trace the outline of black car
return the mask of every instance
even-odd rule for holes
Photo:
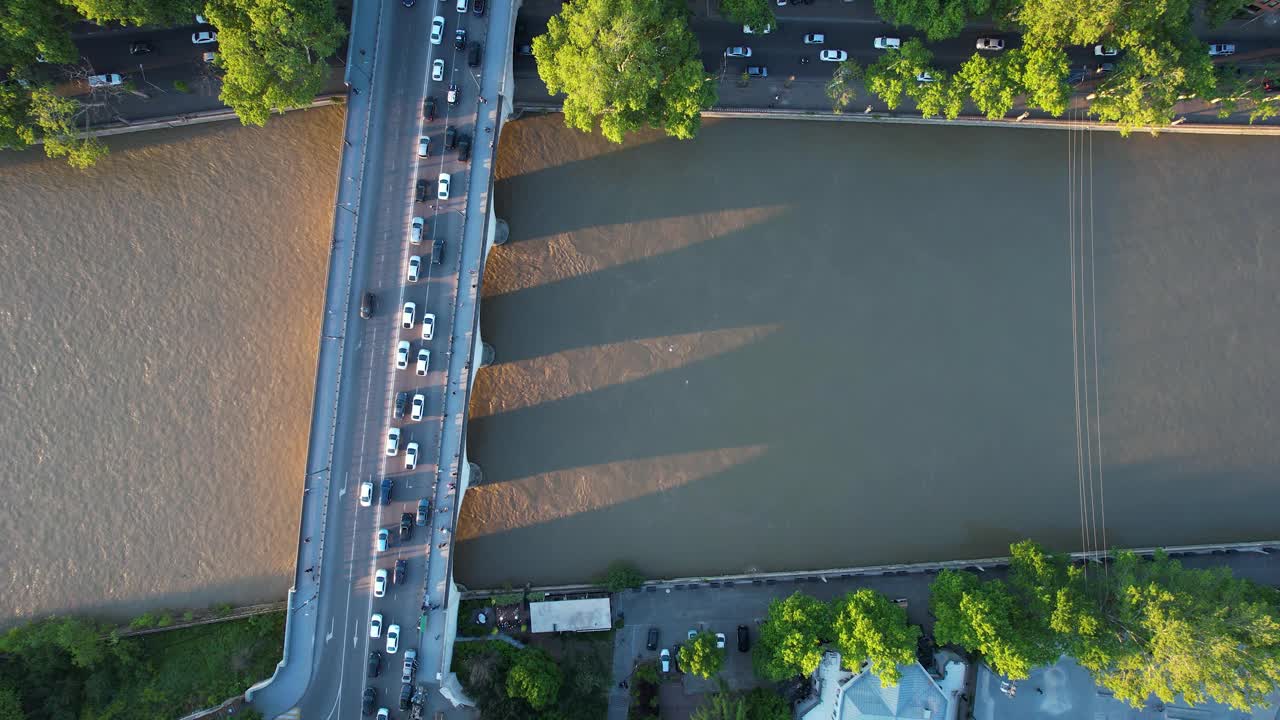
[[[407,683],[402,685],[399,704],[400,710],[408,710],[412,701],[413,689],[412,685]]]
[[[403,417],[408,400],[409,393],[406,391],[397,392],[394,405],[394,417],[398,419]]]
[[[135,41],[130,44],[129,51],[131,55],[144,55],[153,52],[154,47],[150,42],[144,41]]]
[[[374,678],[379,677],[381,665],[381,653],[377,651],[370,651],[367,664],[368,677]]]
[[[424,498],[419,501],[417,508],[416,525],[420,527],[426,526],[430,516],[431,508],[430,500]]]
[[[402,4],[407,8],[412,8],[417,0],[402,0]]]
[[[375,309],[376,302],[373,293],[365,293],[360,309],[360,314],[362,318],[367,318],[371,317]]]
[[[418,202],[422,202],[426,201],[430,189],[429,182],[424,179],[417,179],[415,187],[415,200]]]
[[[737,634],[738,648],[740,652],[748,652],[750,649],[750,643],[749,630],[746,625],[739,625],[737,628]]]
[[[364,690],[362,704],[362,714],[366,716],[370,716],[374,714],[377,699],[375,688],[368,687]]]
[[[473,41],[470,45],[468,51],[468,65],[471,67],[478,67],[480,63],[482,51],[482,47],[479,42]]]
[[[444,240],[441,238],[436,238],[433,240],[432,253],[432,264],[440,264],[443,262],[444,252]]]
[[[467,162],[469,159],[471,147],[471,138],[466,134],[460,136],[457,146],[458,148],[458,159],[463,162]]]
[[[423,109],[424,115],[428,121],[433,121],[435,117],[436,102],[434,96],[429,96],[424,100]]]
[[[409,513],[403,513],[401,517],[399,531],[399,537],[402,542],[406,542],[412,539],[413,515]]]
[[[451,150],[456,146],[457,132],[454,126],[446,126],[445,141],[445,150]]]
[[[383,478],[380,488],[380,504],[385,506],[390,504],[392,493],[394,486],[394,480],[390,478]]]
[[[466,30],[463,28],[458,28],[455,33],[455,49],[460,51],[465,49],[466,45]]]
[[[530,44],[520,44],[517,49],[517,54],[524,56],[532,56],[533,52],[532,48]]]
[[[475,16],[480,17],[484,16],[485,7],[484,0],[473,0],[473,12]]]
[[[405,580],[407,571],[407,561],[403,559],[400,559],[395,562],[392,581],[394,585],[403,584]]]
[[[651,627],[648,632],[646,646],[649,651],[657,651],[659,636],[659,630],[655,627]]]

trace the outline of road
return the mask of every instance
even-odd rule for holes
[[[482,43],[486,19],[456,12],[451,6],[422,3],[412,9],[386,1],[370,9],[381,14],[371,72],[352,74],[353,92],[367,92],[371,105],[357,229],[358,250],[353,271],[351,313],[357,313],[365,291],[375,296],[375,310],[369,320],[350,319],[337,428],[344,438],[336,442],[325,536],[326,549],[318,599],[315,664],[308,689],[299,708],[304,718],[357,717],[365,687],[376,689],[378,705],[399,716],[400,673],[405,649],[420,648],[419,626],[429,562],[447,563],[444,553],[454,515],[448,482],[438,480],[447,366],[458,286],[459,248],[464,226],[469,170],[455,152],[443,149],[446,126],[474,136],[477,113],[476,80],[451,40],[459,24]],[[424,395],[426,408],[422,421],[393,417],[393,402],[397,392]],[[372,584],[376,569],[389,570],[402,558],[408,566],[404,585],[389,584],[385,597],[374,598]],[[384,476],[395,481],[390,503],[359,506],[360,483],[368,481],[377,487]],[[415,514],[420,498],[433,501],[427,527],[412,526],[412,538],[403,542],[396,538],[403,513]],[[433,10],[446,17],[446,38],[439,46],[428,42]],[[421,245],[407,242],[412,217],[421,215],[428,225]],[[411,343],[411,357],[408,368],[397,371],[393,354],[401,340]],[[418,376],[414,362],[420,347],[431,351],[429,374]],[[402,435],[394,457],[384,452],[390,426],[401,427]],[[435,313],[436,331],[432,341],[422,339],[422,313]],[[421,278],[415,283],[406,281],[410,255],[422,256]],[[366,668],[371,651],[381,655],[381,674],[366,683]],[[440,173],[452,174],[452,191],[447,200],[436,199]],[[414,185],[417,178],[429,180],[432,189],[426,202],[415,202]],[[387,628],[395,623],[400,629],[399,649],[391,654],[386,645]],[[406,447],[417,442],[421,459],[415,469],[406,469]],[[437,98],[435,121],[424,119],[422,102],[428,94]],[[431,243],[438,238],[446,243],[441,265],[431,263]],[[380,613],[385,623],[380,638],[370,638],[370,616]],[[427,69],[438,59],[446,66],[443,82],[430,80]],[[444,101],[449,81],[458,84],[462,99],[454,106]],[[376,552],[376,534],[385,527],[392,538],[386,552]],[[412,327],[400,325],[403,303],[416,304]],[[430,157],[418,157],[419,135],[430,136]]]

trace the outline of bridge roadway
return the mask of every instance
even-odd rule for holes
[[[407,648],[419,652],[417,682],[425,688],[430,716],[453,707],[439,689],[448,682],[458,595],[452,580],[452,532],[470,475],[464,448],[465,419],[474,370],[481,356],[477,302],[484,258],[498,227],[490,205],[494,151],[502,117],[508,112],[515,2],[499,0],[482,17],[456,11],[453,0],[404,6],[399,0],[356,0],[346,76],[350,91],[322,332],[294,588],[290,592],[284,657],[273,676],[250,689],[246,698],[268,717],[359,718],[365,687],[377,690],[377,705],[400,717],[401,666]],[[422,420],[393,417],[394,398],[401,391],[426,396]],[[466,52],[455,49],[453,39],[458,26],[484,45],[481,68],[468,68]],[[388,584],[384,598],[373,597],[375,571],[392,571],[397,560],[406,560],[407,576],[404,584]],[[469,164],[443,146],[447,126],[474,139]],[[425,526],[414,524],[410,540],[397,539],[402,514],[414,515],[424,497],[432,506]],[[412,217],[423,216],[428,224],[420,246],[407,241]],[[446,18],[445,37],[439,46],[428,42],[434,15]],[[409,368],[395,369],[396,346],[401,340],[411,343]],[[395,482],[390,504],[379,504],[375,491],[384,477]],[[419,347],[431,351],[429,371],[425,378],[414,371]],[[361,482],[374,482],[375,498],[371,508],[359,505]],[[429,200],[416,203],[413,188],[418,177],[431,182]],[[411,255],[422,256],[421,278],[411,284],[406,277]],[[437,200],[438,174],[452,174],[450,198]],[[436,314],[434,338],[424,340],[421,321],[424,311]],[[361,299],[367,291],[377,298],[372,318],[360,318]],[[402,428],[398,452],[386,454],[388,427]],[[431,244],[437,237],[446,241],[442,264],[431,264]],[[393,623],[400,626],[399,649],[388,653],[386,632]],[[421,456],[415,469],[405,468],[408,443],[417,442]],[[404,302],[417,304],[412,328],[400,325]],[[366,676],[371,651],[381,654],[381,673],[375,678]],[[384,618],[381,638],[370,638],[370,617],[377,612]],[[445,61],[444,81],[431,81],[429,68],[439,58]],[[426,120],[422,104],[428,95],[437,99],[435,121]],[[454,106],[444,101],[450,81],[458,86],[462,99]],[[390,531],[390,547],[378,553],[375,537],[384,528]],[[418,136],[430,136],[430,157],[418,157]]]

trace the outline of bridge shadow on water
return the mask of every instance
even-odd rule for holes
[[[618,557],[631,558],[652,574],[671,575],[964,557],[999,553],[1010,540],[1029,535],[1064,549],[1079,548],[1081,519],[1076,427],[1065,134],[814,125],[799,137],[787,123],[709,123],[693,144],[655,138],[617,149],[560,127],[553,117],[521,121],[506,129],[497,194],[499,214],[511,221],[513,242],[493,252],[486,275],[482,328],[499,361],[478,376],[469,434],[469,456],[483,466],[486,484],[469,492],[460,531],[459,577],[470,586],[582,580]],[[1220,322],[1170,310],[1188,299],[1164,286],[1171,273],[1210,274],[1223,249],[1119,232],[1144,225],[1149,208],[1124,203],[1144,192],[1187,192],[1172,173],[1118,183],[1119,169],[1152,146],[1105,138],[1109,159],[1098,171],[1096,267],[1102,411],[1093,406],[1104,430],[1107,522],[1113,544],[1238,539],[1267,532],[1257,504],[1277,464],[1277,453],[1258,428],[1185,452],[1178,443],[1215,422],[1249,419],[1277,398],[1276,383],[1219,383],[1217,401],[1186,403],[1170,390],[1235,374],[1257,379],[1275,366],[1269,356],[1236,357],[1194,347],[1223,331]],[[1189,294],[1227,307],[1280,287],[1280,277],[1264,272],[1243,275],[1244,286]],[[1184,362],[1166,367],[1139,332],[1172,322]],[[1189,211],[1174,224],[1176,237],[1196,238],[1205,221]],[[1190,141],[1190,151],[1213,157],[1224,149]],[[1239,321],[1250,330],[1261,318],[1246,311]],[[561,149],[568,161],[540,166]]]

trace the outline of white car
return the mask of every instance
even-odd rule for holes
[[[407,447],[406,451],[405,468],[411,470],[415,468],[418,460],[418,451],[419,447],[417,442],[410,442]]]
[[[408,265],[407,280],[409,282],[417,282],[419,279],[422,260],[421,256],[415,255],[410,257]]]
[[[1225,43],[1209,44],[1209,55],[1212,57],[1233,55],[1236,51],[1236,46],[1233,44]]]
[[[935,78],[927,72],[922,71],[916,75],[916,81],[923,84],[935,82]]]
[[[414,245],[421,244],[423,231],[425,224],[425,220],[421,217],[413,217],[409,229],[409,242]]]
[[[210,31],[201,31],[192,34],[192,40],[193,44],[209,44],[217,41],[217,33]]]
[[[456,11],[461,14],[465,14],[467,11],[467,0],[456,0]]]
[[[980,50],[999,51],[1004,49],[1005,45],[1003,39],[984,37],[978,39],[976,42],[976,49]]]
[[[377,535],[377,551],[382,552],[388,550],[390,532],[387,528],[381,528]]]
[[[398,454],[399,443],[401,432],[399,428],[390,428],[388,431],[386,445],[386,456],[394,456]]]
[[[901,40],[898,38],[881,36],[874,38],[873,44],[876,49],[893,50],[900,49],[901,45]]]
[[[725,649],[726,639],[724,633],[716,633],[716,645],[718,649]]]
[[[373,491],[373,483],[369,481],[361,482],[359,502],[362,507],[370,507],[372,503]]]
[[[670,665],[671,655],[669,649],[663,648],[660,653],[661,670],[664,674],[670,672]]]
[[[748,25],[744,25],[743,30],[744,34],[767,34],[772,32],[775,27],[772,25],[767,26],[762,30],[756,30]]]
[[[430,35],[430,44],[437,45],[441,44],[445,27],[445,19],[441,16],[435,16],[432,21]]]
[[[387,708],[379,708],[376,715],[375,720],[389,720],[389,712]]]
[[[736,46],[727,48],[724,54],[728,57],[752,57],[752,52],[751,48],[742,46]]]
[[[424,313],[422,321],[423,322],[422,339],[429,341],[433,339],[435,318],[434,314],[430,313]]]
[[[196,24],[204,25],[205,24],[209,24],[207,18],[201,14],[195,14],[195,20]]]
[[[831,50],[829,49],[820,51],[820,60],[830,62],[842,62],[846,61],[848,57],[848,52],[841,50]]]
[[[419,376],[425,376],[428,371],[430,352],[423,347],[418,350],[416,371]]]
[[[425,403],[425,395],[421,393],[417,393],[413,397],[411,405],[411,418],[415,421],[421,421],[424,415]]]
[[[420,136],[418,143],[418,156],[421,158],[425,158],[429,157],[429,146],[430,140],[428,136]]]
[[[805,44],[809,45],[816,44],[823,44],[825,41],[825,35],[818,33],[811,33],[805,35],[803,40]]]
[[[375,597],[380,598],[384,597],[386,593],[388,574],[386,569],[378,569],[375,575],[373,584]]]
[[[398,649],[398,641],[400,629],[399,625],[395,624],[391,624],[387,629],[386,640],[386,652],[389,654],[395,654]]]
[[[440,173],[438,179],[438,200],[447,200],[449,197],[449,188],[451,177],[450,173]]]
[[[409,341],[400,341],[397,346],[396,355],[396,365],[397,369],[406,369],[408,364],[410,345]]]
[[[380,638],[383,622],[383,616],[379,613],[375,613],[371,616],[370,625],[370,638]]]
[[[445,67],[445,63],[443,59],[437,59],[433,61],[431,75],[433,81],[442,81],[444,77]]]
[[[1110,57],[1118,55],[1118,50],[1117,48],[1099,44],[1094,47],[1094,52],[1095,56],[1099,56]]]
[[[405,329],[411,329],[415,323],[416,304],[412,302],[406,302],[403,307],[402,314],[402,327]]]
[[[88,77],[88,84],[90,88],[118,86],[122,84],[123,80],[120,74],[111,73],[109,74],[101,74]]]

